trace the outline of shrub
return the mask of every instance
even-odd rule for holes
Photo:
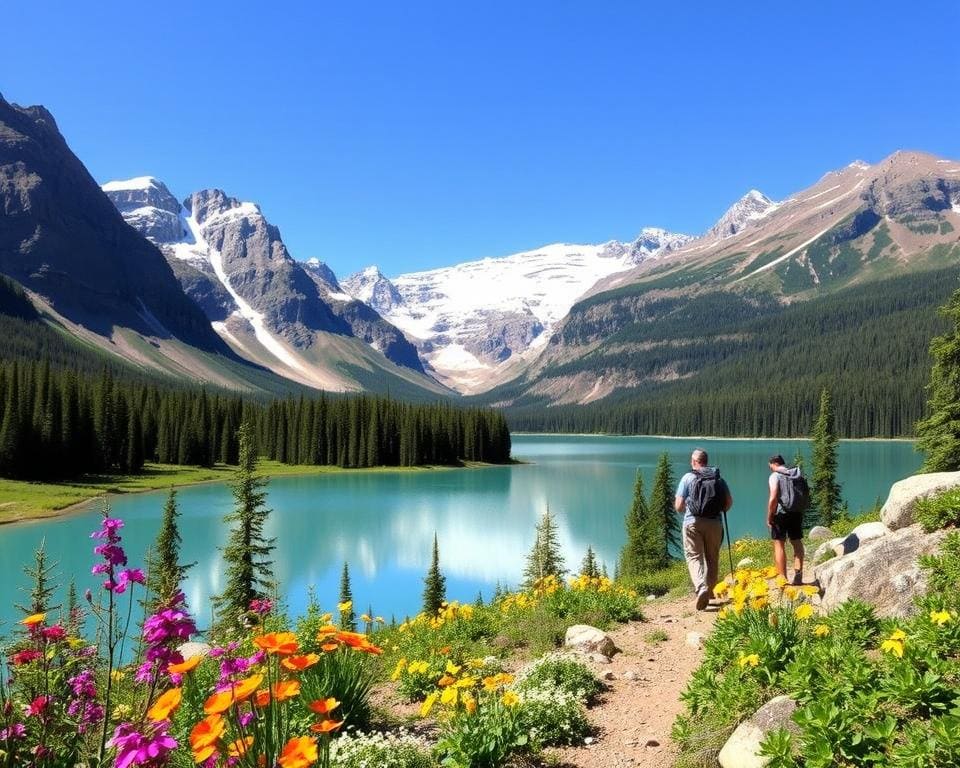
[[[335,768],[433,768],[437,765],[426,742],[415,736],[402,731],[398,733],[347,733],[334,741],[331,752],[331,765]]]
[[[528,734],[532,748],[537,749],[550,746],[559,746],[579,744],[590,732],[590,726],[580,696],[550,685],[541,687],[527,687],[521,690],[518,711],[518,720],[521,728]]]
[[[552,688],[575,697],[584,704],[591,703],[604,688],[603,684],[584,663],[565,654],[553,653],[544,656],[530,664],[522,673],[518,679],[515,686],[518,691],[526,691],[545,688]]]
[[[960,524],[960,488],[954,488],[935,495],[919,499],[915,505],[915,519],[927,533],[949,527],[954,527]]]

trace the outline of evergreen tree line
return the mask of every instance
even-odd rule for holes
[[[104,472],[138,473],[146,462],[187,465],[237,464],[239,456],[238,431],[242,423],[249,423],[260,455],[288,464],[333,465],[343,467],[454,465],[463,461],[509,462],[511,442],[504,416],[493,410],[459,408],[448,403],[408,404],[373,396],[326,396],[279,399],[268,403],[234,394],[195,388],[182,388],[117,378],[108,370],[94,376],[50,367],[49,363],[13,361],[0,365],[0,477],[51,480]]]

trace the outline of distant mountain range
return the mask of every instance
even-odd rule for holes
[[[703,354],[702,344],[719,344],[711,329],[723,327],[724,360],[735,358],[737,340],[750,336],[743,325],[843,291],[876,285],[878,296],[899,277],[960,265],[960,164],[920,153],[901,151],[874,165],[856,161],[781,202],[752,189],[698,237],[646,227],[634,241],[583,245],[560,244],[389,278],[373,266],[341,280],[319,259],[296,260],[256,203],[240,201],[213,187],[196,191],[179,201],[161,180],[148,176],[98,185],[68,147],[47,110],[0,102],[0,271],[23,285],[47,324],[88,345],[147,370],[244,389],[282,388],[284,381],[335,391],[379,391],[419,397],[471,394],[480,402],[525,409],[621,401],[625,397],[644,397],[692,381],[718,363],[715,354]]]

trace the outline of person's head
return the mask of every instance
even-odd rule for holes
[[[776,454],[771,456],[768,461],[771,471],[775,471],[779,468],[785,466],[785,462],[781,454]]]
[[[705,450],[698,448],[691,453],[691,466],[694,468],[700,468],[708,466],[708,455]]]

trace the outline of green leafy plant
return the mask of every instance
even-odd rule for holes
[[[518,708],[518,720],[521,727],[529,736],[531,747],[538,750],[544,747],[579,744],[591,731],[580,696],[557,687],[546,685],[541,687],[527,687],[520,692],[520,704]]]
[[[458,712],[444,721],[440,739],[437,744],[437,751],[441,758],[441,764],[453,768],[498,768],[503,765],[509,756],[528,747],[529,739],[519,715],[518,706],[505,704],[501,698],[493,698],[481,704],[473,714]]]
[[[926,532],[931,532],[960,524],[960,488],[954,488],[938,494],[920,499],[915,503],[914,514],[917,521]]]
[[[584,663],[565,654],[554,653],[545,655],[528,666],[518,678],[515,687],[518,691],[528,691],[536,689],[552,688],[576,697],[585,704],[593,701],[604,688],[603,684]]]

